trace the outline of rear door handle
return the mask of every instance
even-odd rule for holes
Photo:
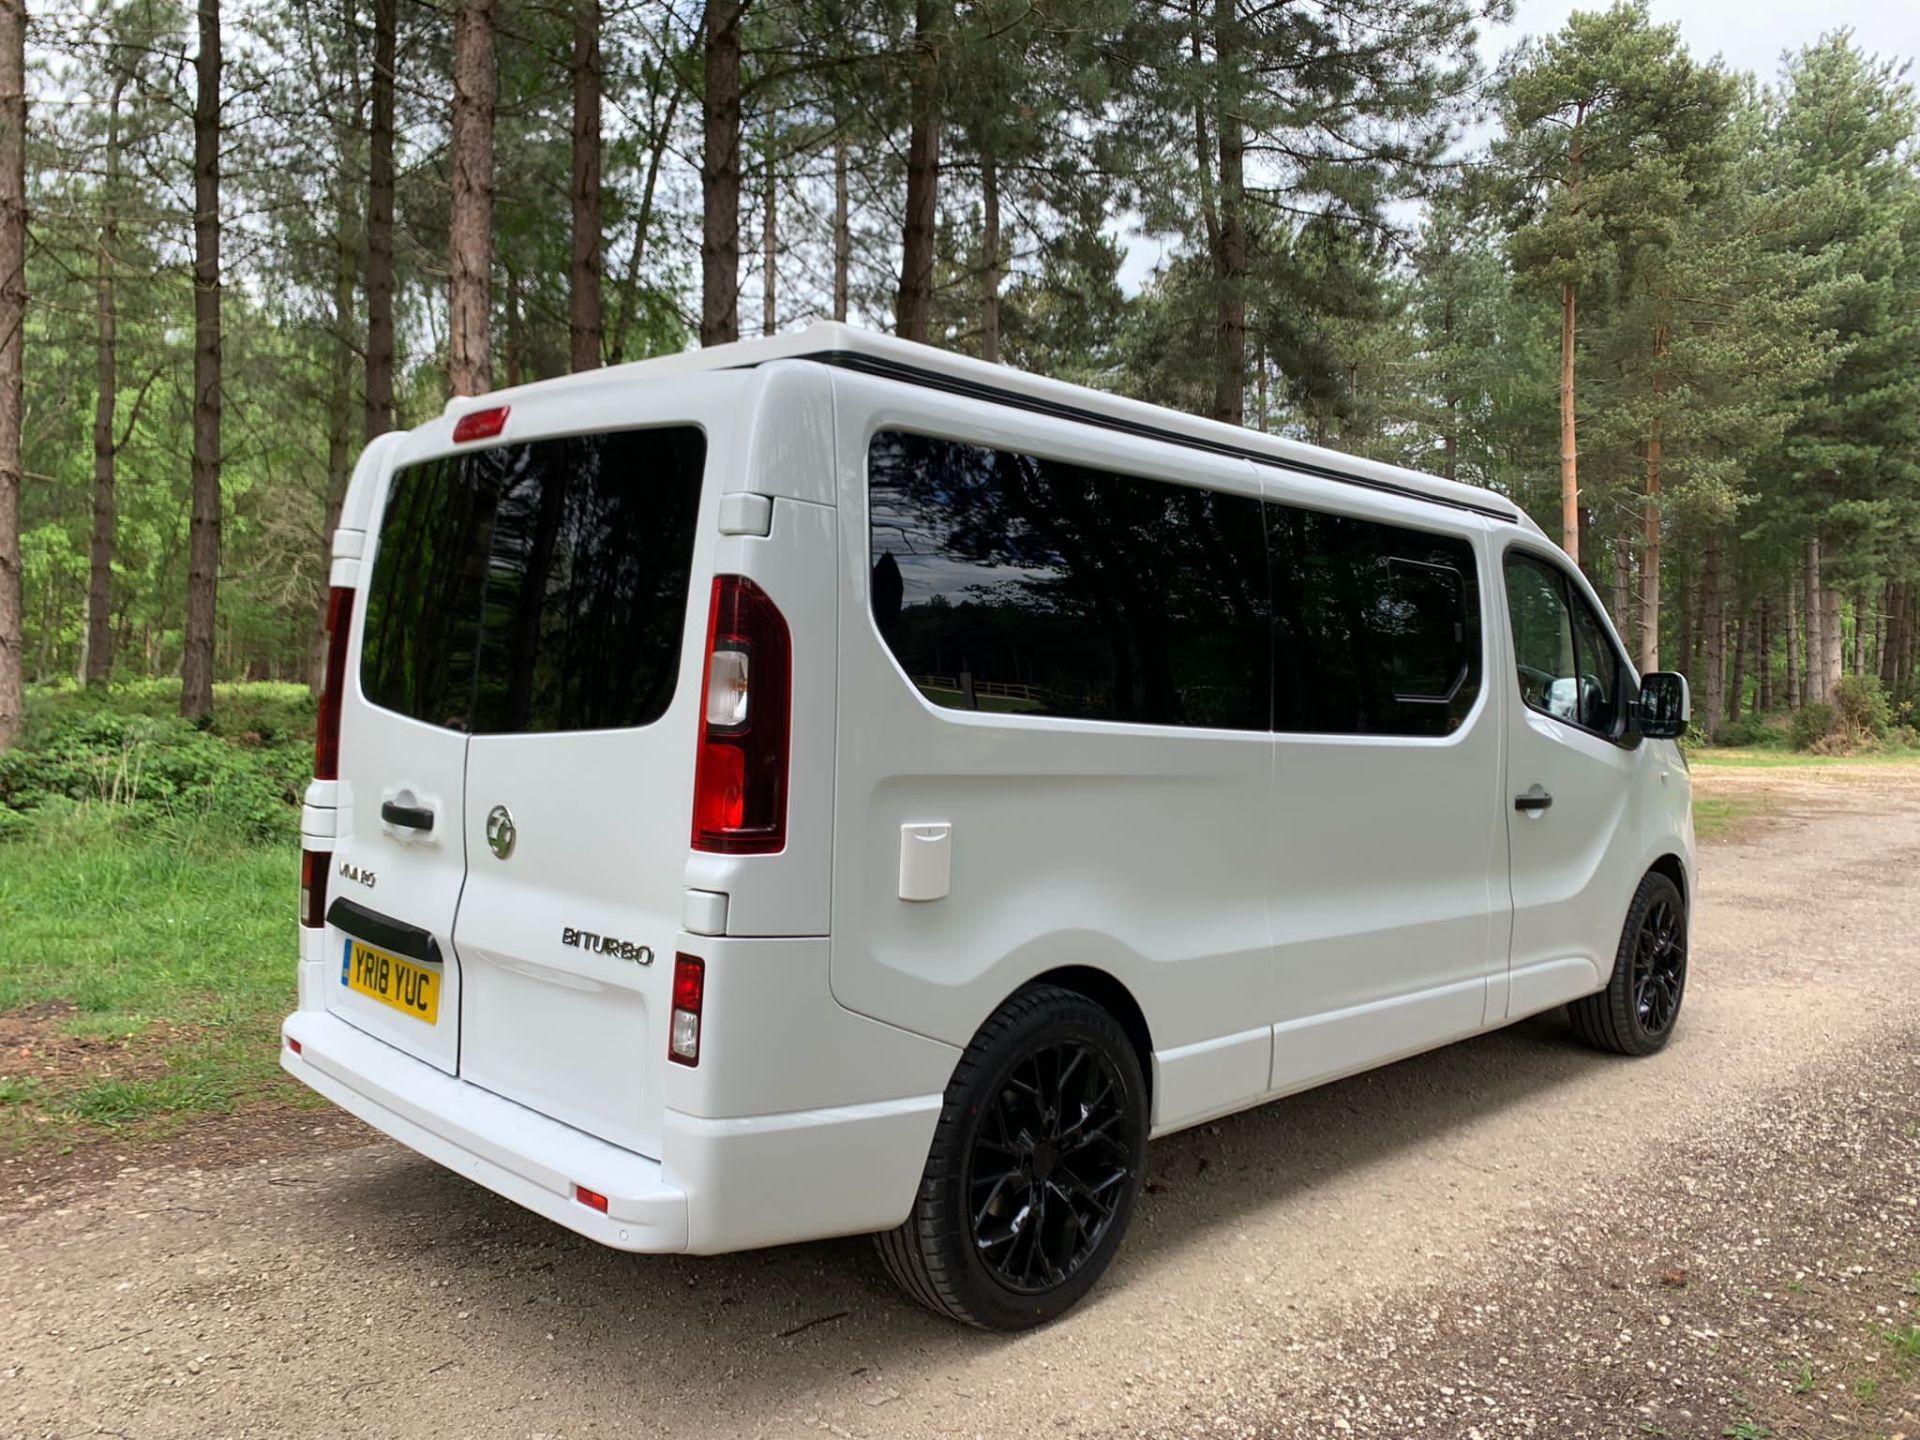
[[[1542,786],[1535,784],[1527,792],[1515,797],[1514,806],[1516,810],[1524,812],[1535,812],[1547,810],[1553,803],[1552,797]]]
[[[395,826],[430,832],[434,825],[434,811],[428,807],[403,805],[390,800],[382,803],[381,814],[383,820]]]

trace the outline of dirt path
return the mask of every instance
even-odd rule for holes
[[[862,1240],[707,1260],[620,1256],[592,1247],[386,1142],[216,1170],[133,1172],[0,1229],[0,1434],[161,1436],[1020,1435],[1909,1435],[1920,1440],[1920,1337],[1910,1365],[1889,1335],[1920,1317],[1920,820],[1920,771],[1715,773],[1706,784],[1765,788],[1778,817],[1706,852],[1687,1015],[1673,1047],[1653,1061],[1623,1063],[1583,1051],[1549,1018],[1314,1092],[1156,1145],[1150,1191],[1120,1258],[1091,1303],[1052,1329],[1010,1341],[957,1330],[896,1300]]]

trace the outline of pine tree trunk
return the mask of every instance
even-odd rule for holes
[[[1729,723],[1735,723],[1741,718],[1754,626],[1751,614],[1734,616],[1730,622],[1731,673],[1728,686],[1727,717]]]
[[[395,325],[394,216],[395,78],[398,0],[373,0],[374,56],[372,72],[367,223],[367,328],[365,370],[365,434],[368,441],[394,428]]]
[[[84,678],[89,687],[103,687],[112,674],[113,636],[111,617],[112,567],[116,522],[114,423],[117,397],[117,369],[115,279],[120,150],[119,139],[120,108],[126,82],[124,73],[116,71],[109,93],[103,158],[102,211],[96,268],[96,400],[93,429],[94,486],[89,554],[89,577]]]
[[[1842,673],[1843,655],[1840,596],[1838,590],[1823,584],[1820,594],[1820,620],[1823,670],[1822,687],[1822,698],[1831,703],[1837,692]]]
[[[1704,636],[1703,679],[1703,733],[1709,742],[1716,739],[1726,708],[1725,692],[1727,624],[1722,567],[1722,537],[1716,529],[1708,534],[1706,543],[1701,603]]]
[[[1695,661],[1694,645],[1695,589],[1693,575],[1690,567],[1682,573],[1677,631],[1677,649],[1672,668],[1685,673],[1691,682],[1697,677],[1698,671]]]
[[[1774,710],[1775,693],[1772,662],[1772,626],[1773,618],[1771,601],[1763,595],[1757,606],[1757,629],[1755,659],[1758,682],[1756,700],[1757,712],[1762,715],[1769,714]]]
[[[982,157],[982,254],[981,330],[980,353],[982,359],[994,364],[1000,361],[1000,291],[1002,276],[1000,241],[1000,209],[997,162],[991,154]]]
[[[506,285],[505,308],[505,340],[502,357],[507,387],[517,387],[527,378],[522,370],[524,355],[519,273],[510,260],[503,267]]]
[[[600,0],[574,0],[571,69],[572,90],[571,177],[572,246],[571,251],[569,329],[570,367],[574,374],[599,367],[602,362],[603,329],[601,299],[602,163],[601,111],[602,105],[601,15]]]
[[[1654,416],[1650,423],[1645,455],[1646,467],[1646,490],[1640,558],[1641,574],[1639,667],[1643,673],[1659,670],[1661,605],[1661,491],[1663,454],[1660,416]]]
[[[671,136],[681,94],[680,88],[676,85],[668,104],[665,119],[659,131],[650,137],[650,151],[627,269],[618,294],[616,325],[609,349],[611,362],[619,363],[624,359],[626,338],[632,322],[634,306],[639,286],[639,277],[654,209],[659,170]]]
[[[1785,706],[1790,710],[1798,709],[1803,702],[1801,647],[1801,618],[1797,582],[1790,575],[1786,587],[1784,630],[1785,662],[1784,671]]]
[[[23,606],[19,528],[23,410],[23,341],[27,302],[25,266],[27,234],[25,48],[27,21],[24,0],[0,0],[0,753],[9,748],[18,732],[23,702]]]
[[[843,126],[836,126],[834,150],[833,273],[832,319],[844,323],[848,316],[850,256],[850,209],[848,175],[848,148]]]
[[[1215,255],[1216,310],[1214,419],[1237,426],[1244,423],[1246,376],[1246,275],[1248,264],[1244,176],[1245,146],[1240,89],[1237,0],[1215,0],[1214,28],[1218,170],[1217,200],[1218,222]]]
[[[1920,665],[1920,584],[1909,583],[1906,588],[1906,617],[1902,627],[1903,639],[1903,654],[1897,679],[1897,689],[1902,699],[1916,699],[1916,667]]]
[[[1883,687],[1890,695],[1894,693],[1898,684],[1899,661],[1904,647],[1904,627],[1906,604],[1906,586],[1897,582],[1889,582],[1883,600],[1883,611],[1885,618],[1882,630],[1879,659],[1877,668]]]
[[[1577,441],[1574,403],[1576,316],[1576,294],[1573,285],[1562,286],[1561,362],[1559,388],[1561,457],[1560,465],[1562,544],[1568,556],[1577,563],[1580,557],[1579,536],[1579,493],[1577,475]]]
[[[453,395],[481,395],[492,388],[490,340],[492,210],[494,194],[493,129],[497,80],[495,14],[493,0],[460,0],[455,22],[453,71],[454,89],[451,147],[452,184],[450,222],[449,383]]]
[[[744,6],[741,0],[713,0],[706,6],[703,23],[704,64],[702,186],[703,203],[701,344],[706,347],[738,340],[741,79],[740,25]]]
[[[211,713],[221,522],[220,444],[222,411],[220,154],[222,53],[219,0],[199,0],[194,123],[195,138],[194,379],[188,591],[182,666],[181,715],[193,720]]]
[[[1802,595],[1804,604],[1806,639],[1804,652],[1805,678],[1802,688],[1803,704],[1822,702],[1831,699],[1831,690],[1827,688],[1821,598],[1821,553],[1819,536],[1811,534],[1806,541]]]
[[[911,121],[908,150],[901,279],[896,304],[896,334],[923,343],[929,340],[935,259],[935,237],[941,133],[940,90],[944,22],[950,12],[950,0],[915,0],[915,43],[920,53],[911,84]]]
[[[770,116],[764,156],[762,212],[762,335],[771,336],[778,332],[777,275],[778,233],[778,183],[776,167],[777,132]]]
[[[1889,633],[1892,623],[1892,609],[1898,586],[1889,581],[1884,587],[1877,603],[1869,668],[1874,675],[1879,676],[1884,672]]]
[[[1855,595],[1851,664],[1851,672],[1857,675],[1864,673],[1867,667],[1865,663],[1868,607],[1864,589]]]
[[[1612,542],[1613,564],[1612,613],[1618,633],[1629,654],[1637,653],[1633,635],[1632,588],[1633,559],[1630,545],[1624,535],[1617,535]]]

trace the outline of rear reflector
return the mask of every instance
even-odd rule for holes
[[[699,1062],[704,989],[704,960],[681,953],[676,955],[672,989],[669,1060],[693,1067]]]
[[[574,1192],[575,1200],[602,1213],[608,1211],[608,1201],[606,1196],[576,1184]]]
[[[452,439],[455,444],[497,437],[502,431],[511,407],[501,406],[470,412],[460,417],[453,429]]]
[[[298,1040],[289,1037],[287,1041],[288,1048],[296,1055],[302,1054],[302,1043]]]
[[[327,881],[332,852],[306,850],[301,851],[300,888],[300,923],[309,928],[321,928],[325,923]]]
[[[732,854],[773,854],[784,849],[791,707],[791,642],[787,624],[772,600],[753,582],[736,574],[715,576],[711,594],[691,842],[695,850]]]

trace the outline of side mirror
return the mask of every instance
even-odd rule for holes
[[[1653,739],[1677,739],[1687,731],[1690,719],[1690,687],[1685,676],[1677,672],[1650,672],[1640,678],[1640,692],[1634,713],[1634,725],[1641,734]]]

